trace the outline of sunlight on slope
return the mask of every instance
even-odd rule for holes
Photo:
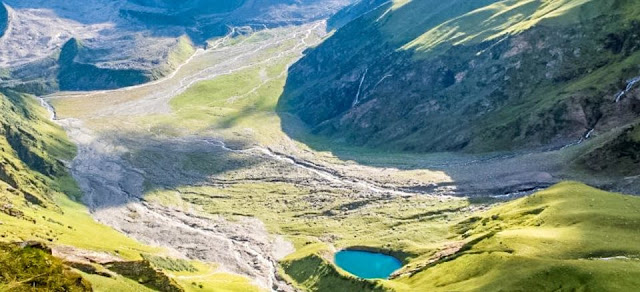
[[[543,21],[562,16],[562,25],[568,25],[578,23],[578,19],[568,16],[569,13],[592,0],[563,0],[559,1],[541,0],[508,0],[495,3],[470,12],[445,22],[430,30],[401,48],[406,50],[411,49],[421,52],[428,52],[441,45],[448,44],[452,46],[477,43],[498,38],[505,35],[521,32]]]
[[[640,198],[602,191],[574,182],[565,182],[530,196],[493,208],[480,216],[467,219],[454,228],[468,240],[467,245],[457,254],[409,276],[403,276],[397,280],[407,286],[397,285],[400,290],[429,286],[433,291],[472,291],[517,290],[522,287],[537,291],[585,289],[596,291],[628,290],[639,285],[640,247],[636,244],[640,239]]]

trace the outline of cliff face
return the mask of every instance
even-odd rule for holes
[[[289,79],[280,103],[280,110],[295,114],[312,128],[314,133],[356,145],[421,152],[434,151],[485,151],[548,147],[560,147],[590,135],[606,132],[614,127],[631,123],[640,113],[638,96],[632,88],[617,104],[614,97],[627,85],[627,80],[640,75],[639,60],[640,37],[636,32],[639,26],[636,3],[623,0],[587,1],[449,1],[415,0],[402,3],[387,3],[340,28],[335,34],[290,69]]]

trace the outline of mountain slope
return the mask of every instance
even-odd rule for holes
[[[49,114],[33,96],[4,89],[0,93],[0,185],[0,290],[25,291],[32,286],[43,290],[88,291],[93,287],[97,291],[150,291],[145,286],[157,288],[158,283],[163,286],[160,290],[179,289],[196,290],[198,286],[192,287],[195,278],[204,289],[218,288],[233,291],[253,291],[258,289],[247,278],[218,271],[216,267],[198,262],[168,257],[165,249],[145,245],[113,229],[94,220],[86,207],[79,203],[82,193],[66,167],[76,153],[76,147],[68,140],[66,132],[49,120]],[[171,287],[164,287],[167,282],[173,283]]]
[[[0,180],[7,188],[31,203],[45,207],[51,204],[53,199],[53,192],[63,190],[64,186],[57,182],[71,180],[61,159],[69,160],[74,156],[75,147],[66,138],[66,134],[60,129],[42,117],[42,109],[29,98],[22,94],[11,91],[2,91],[0,95],[0,110],[3,114],[0,118],[0,145],[1,149]]]
[[[640,75],[638,66],[640,38],[634,32],[638,24],[637,3],[629,0],[609,0],[599,1],[577,0],[553,1],[518,0],[454,1],[413,0],[390,2],[344,26],[290,69],[289,79],[280,103],[280,111],[294,114],[307,124],[314,133],[351,144],[390,149],[422,152],[447,150],[488,151],[561,146],[578,140],[594,129],[596,134],[630,123],[638,116],[637,95],[633,89],[618,103],[614,102],[616,94],[627,85],[625,80]]]
[[[0,38],[3,36],[8,26],[9,19],[7,10],[3,3],[0,2]]]
[[[55,0],[50,1],[30,0],[4,0],[5,7],[0,8],[0,86],[20,91],[42,95],[61,90],[90,90],[119,88],[155,80],[168,75],[193,54],[197,47],[207,47],[208,41],[262,29],[305,23],[325,18],[351,2],[351,0],[333,0],[329,1],[307,0],[206,1],[202,0],[177,1],[161,0],[101,0],[79,1]],[[70,51],[74,54],[68,58],[59,59],[60,54],[68,56]],[[9,18],[14,25],[7,26]]]
[[[530,291],[634,291],[638,285],[639,249],[636,243],[640,236],[637,231],[640,223],[640,198],[602,191],[576,182],[563,182],[527,197],[496,205],[452,225],[449,238],[453,243],[444,245],[423,256],[406,259],[405,265],[388,280],[365,281],[354,277],[336,266],[332,260],[334,252],[320,245],[309,245],[284,259],[282,263],[285,270],[303,289],[311,291]]]
[[[408,286],[398,285],[399,289],[408,289],[420,287],[429,291],[566,291],[633,291],[638,285],[639,250],[636,243],[638,239],[640,198],[600,191],[578,183],[566,182],[524,198],[491,209],[480,216],[468,219],[455,227],[457,232],[467,238],[467,244],[457,253],[395,279]]]

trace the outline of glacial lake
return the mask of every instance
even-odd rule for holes
[[[366,279],[386,279],[395,271],[402,267],[402,262],[394,257],[380,253],[352,250],[343,250],[335,254],[335,264],[344,270],[358,277]]]

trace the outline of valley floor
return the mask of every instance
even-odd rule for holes
[[[118,90],[94,92],[64,92],[43,98],[53,105],[52,114],[78,147],[78,155],[70,164],[72,174],[85,194],[83,199],[95,219],[149,246],[165,248],[172,257],[189,259],[208,264],[195,274],[170,274],[173,279],[188,286],[195,281],[209,287],[225,287],[216,277],[223,272],[249,278],[255,289],[291,291],[297,288],[326,287],[296,272],[314,266],[329,265],[332,279],[363,285],[362,289],[409,289],[414,285],[423,283],[408,276],[443,258],[450,256],[469,246],[469,239],[481,238],[485,232],[476,230],[465,235],[451,230],[459,222],[487,210],[492,203],[525,195],[574,176],[564,163],[585,144],[557,151],[515,154],[467,155],[441,154],[423,155],[379,153],[361,149],[333,147],[328,151],[326,140],[307,145],[287,137],[282,128],[305,135],[305,128],[293,118],[282,118],[276,111],[276,105],[285,84],[288,67],[302,55],[305,49],[320,42],[325,35],[325,22],[317,22],[300,26],[271,29],[216,39],[207,50],[199,50],[173,74],[156,82]],[[332,251],[355,246],[381,250],[400,258],[406,264],[394,280],[374,284],[358,282],[330,264]],[[228,282],[228,290],[246,290],[242,280],[234,278]],[[92,275],[88,278],[97,287],[109,285],[108,280]],[[483,228],[474,225],[467,230]]]

